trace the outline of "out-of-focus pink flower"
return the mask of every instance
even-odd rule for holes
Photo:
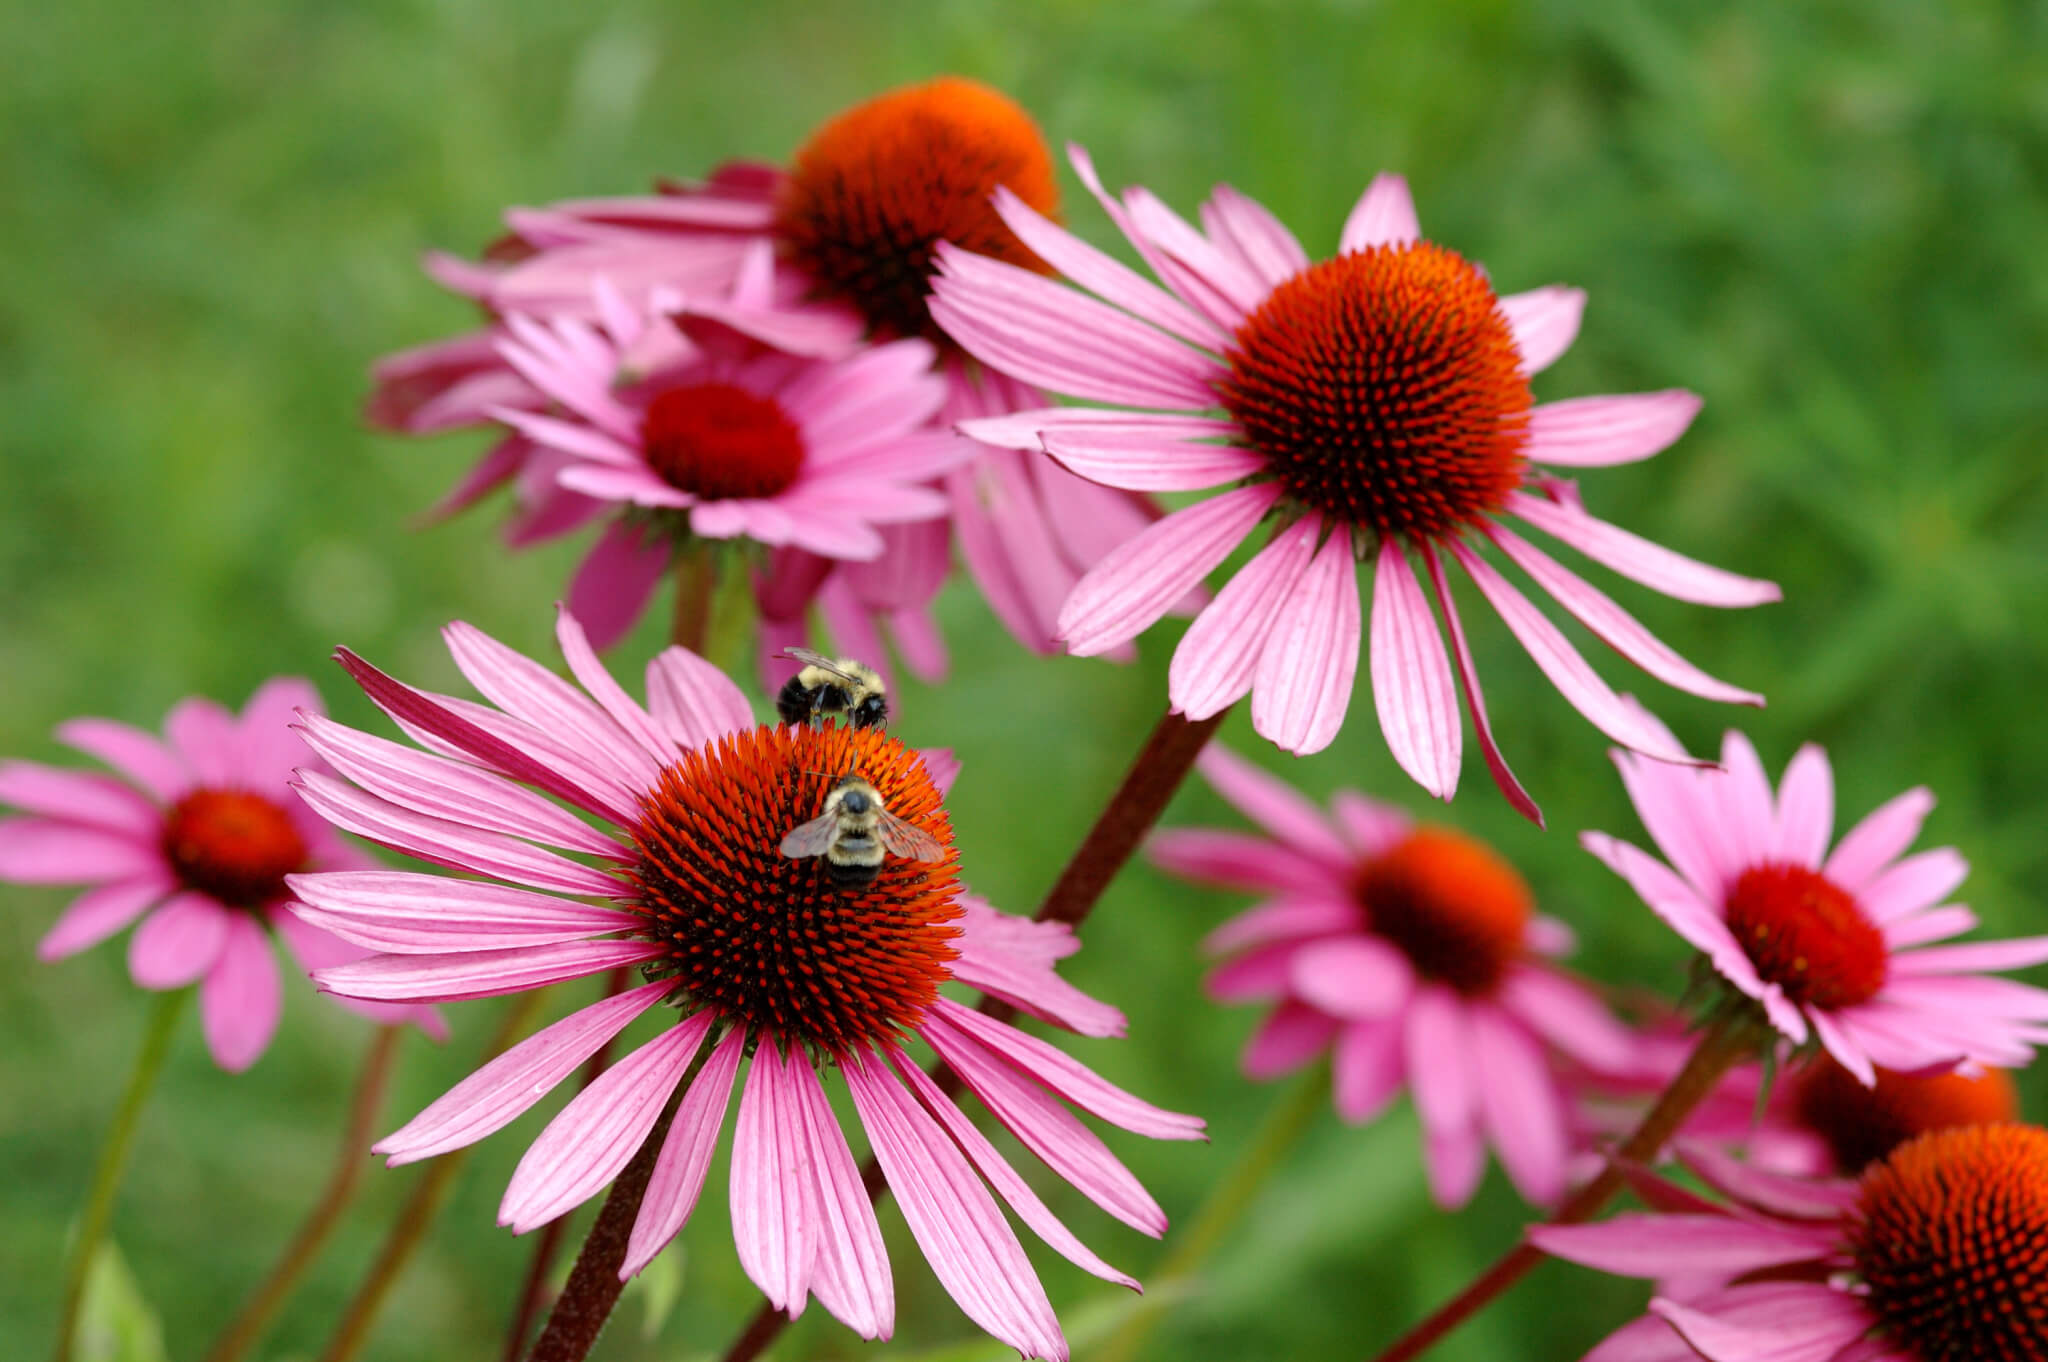
[[[1398,762],[1431,793],[1448,799],[1456,788],[1462,741],[1454,669],[1493,776],[1519,809],[1537,815],[1497,752],[1441,560],[1454,558],[1564,696],[1614,740],[1675,762],[1686,755],[1613,694],[1551,623],[1475,549],[1488,541],[1598,636],[1660,680],[1712,699],[1761,702],[1687,664],[1606,596],[1501,523],[1512,515],[1630,578],[1682,599],[1729,607],[1776,599],[1777,587],[1699,565],[1589,516],[1568,488],[1543,471],[1640,461],[1665,448],[1691,424],[1699,399],[1681,390],[1533,405],[1529,379],[1565,351],[1578,329],[1584,293],[1554,286],[1499,298],[1481,269],[1422,237],[1405,182],[1381,175],[1353,209],[1334,258],[1315,263],[1266,208],[1222,186],[1191,225],[1142,188],[1111,199],[1078,148],[1075,168],[1165,287],[1160,288],[1052,223],[1017,195],[997,194],[998,212],[1020,240],[1095,298],[1003,262],[942,246],[931,314],[968,353],[1024,382],[1105,406],[1050,408],[966,424],[976,439],[1047,452],[1080,476],[1137,493],[1231,488],[1172,515],[1098,562],[1065,603],[1058,628],[1070,651],[1091,655],[1130,641],[1212,571],[1265,520],[1274,535],[1197,620],[1176,651],[1168,686],[1172,705],[1195,719],[1212,715],[1250,691],[1255,729],[1290,752],[1317,752],[1335,738],[1349,705],[1364,625],[1354,564],[1375,562],[1368,664],[1382,729]],[[1433,580],[1451,644],[1448,654],[1411,556]]]
[[[953,979],[1083,1035],[1120,1035],[1122,1015],[1058,979],[1052,964],[1075,947],[1067,929],[1010,918],[963,894],[935,767],[878,728],[757,725],[740,689],[692,652],[672,647],[648,664],[645,708],[613,681],[572,615],[563,614],[558,637],[578,687],[461,623],[445,631],[456,662],[489,705],[413,690],[345,653],[351,675],[427,752],[312,719],[305,736],[347,779],[309,773],[300,792],[340,827],[482,879],[385,872],[294,877],[307,914],[357,944],[389,953],[320,974],[324,988],[381,1001],[445,1001],[506,994],[638,964],[650,982],[577,1012],[493,1060],[376,1147],[400,1163],[470,1145],[521,1115],[635,1018],[679,1006],[673,1022],[571,1099],[526,1152],[503,1199],[501,1221],[523,1233],[591,1198],[635,1155],[694,1062],[702,1065],[681,1099],[635,1225],[621,1275],[635,1274],[681,1229],[696,1203],[744,1061],[729,1189],[741,1266],[777,1307],[798,1315],[811,1297],[866,1338],[891,1334],[894,1290],[877,1220],[821,1080],[838,1071],[916,1240],[941,1281],[971,1319],[1029,1356],[1065,1359],[1066,1346],[1041,1285],[990,1190],[1061,1255],[1106,1280],[1135,1285],[1080,1243],[901,1047],[922,1039],[1025,1146],[1117,1219],[1156,1236],[1166,1224],[1158,1205],[1060,1099],[1124,1128],[1163,1139],[1199,1138],[1202,1122],[1139,1102],[1044,1042],[938,994]],[[841,882],[821,858],[784,855],[782,838],[820,813],[839,772],[859,771],[891,812],[941,844],[943,860],[915,863],[891,854],[867,884]]]
[[[1811,1182],[1757,1169],[1696,1148],[1684,1154],[1694,1174],[1729,1202],[1720,1204],[1643,1174],[1635,1183],[1653,1210],[1591,1225],[1533,1227],[1529,1238],[1547,1253],[1605,1271],[1663,1282],[1645,1317],[1625,1326],[1587,1354],[1586,1362],[1795,1362],[1940,1362],[1981,1359],[2011,1362],[2048,1356],[2048,1131],[2029,1125],[2001,1124],[1949,1129],[1916,1137],[1852,1181]]]
[[[38,944],[41,959],[57,960],[97,944],[139,921],[128,950],[130,976],[145,989],[170,990],[198,983],[204,1038],[216,1062],[229,1072],[247,1069],[267,1048],[281,1012],[283,991],[269,936],[273,931],[306,971],[359,959],[368,953],[301,919],[284,881],[289,873],[370,864],[289,792],[292,769],[315,764],[290,729],[294,712],[319,713],[320,696],[304,679],[276,678],[261,686],[238,717],[205,698],[187,698],[170,710],[163,739],[111,719],[78,718],[58,726],[60,740],[111,767],[121,778],[18,760],[0,761],[0,800],[27,815],[0,821],[0,881],[88,886]],[[345,1006],[383,1022],[415,1021],[438,1038],[445,1033],[432,1009],[350,999]]]
[[[1252,1078],[1270,1078],[1330,1051],[1337,1112],[1352,1123],[1372,1120],[1406,1087],[1421,1118],[1431,1193],[1445,1207],[1462,1206],[1476,1189],[1489,1145],[1523,1195],[1540,1204],[1555,1201],[1563,1191],[1571,1147],[1569,1098],[1552,1050],[1595,1070],[1623,1069],[1633,1061],[1631,1038],[1586,989],[1547,961],[1570,948],[1570,932],[1560,923],[1534,914],[1531,893],[1516,872],[1481,842],[1449,829],[1412,825],[1403,814],[1346,789],[1334,796],[1328,817],[1285,783],[1213,744],[1200,760],[1209,783],[1262,828],[1263,834],[1181,829],[1156,835],[1150,853],[1164,867],[1189,879],[1267,894],[1269,899],[1211,933],[1209,947],[1230,958],[1210,976],[1209,991],[1220,1001],[1259,1001],[1277,1004],[1249,1043],[1243,1066]]]
[[[1906,855],[1934,801],[1926,788],[1911,789],[1877,809],[1833,846],[1834,796],[1831,768],[1821,748],[1807,744],[1794,756],[1775,795],[1752,744],[1733,730],[1725,737],[1721,768],[1697,770],[1613,754],[1638,813],[1668,865],[1630,844],[1596,831],[1582,834],[1581,843],[1627,882],[1665,923],[1705,955],[1722,979],[1758,1003],[1780,1035],[1795,1045],[1814,1040],[1867,1086],[1879,1065],[1905,1072],[1940,1071],[1963,1063],[2022,1068],[2048,1035],[2048,992],[1989,974],[2048,961],[2048,937],[1934,946],[1974,927],[1974,913],[1945,899],[1964,881],[1968,863],[1951,847]]]

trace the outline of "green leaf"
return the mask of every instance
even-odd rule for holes
[[[657,1255],[626,1287],[627,1294],[637,1294],[643,1299],[644,1311],[641,1327],[642,1338],[652,1340],[658,1335],[680,1297],[685,1278],[686,1252],[681,1243],[675,1243]]]
[[[167,1362],[161,1323],[112,1240],[107,1238],[96,1253],[88,1275],[82,1301],[76,1355],[80,1362]]]

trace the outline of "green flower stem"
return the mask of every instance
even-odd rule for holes
[[[719,577],[719,556],[714,546],[693,538],[676,547],[673,560],[674,594],[669,643],[683,646],[702,656],[706,651],[711,632],[712,608]]]
[[[88,1275],[108,1224],[139,1125],[140,1116],[162,1070],[180,1014],[194,989],[187,987],[160,994],[151,1015],[135,1065],[103,1144],[65,1273],[57,1339],[53,1354],[56,1362],[71,1362],[77,1340],[79,1317]]]
[[[1274,1106],[1257,1133],[1175,1243],[1174,1249],[1150,1276],[1158,1295],[1141,1298],[1120,1329],[1093,1356],[1093,1362],[1124,1362],[1135,1357],[1171,1302],[1184,1295],[1167,1289],[1194,1276],[1255,1201],[1272,1173],[1297,1144],[1327,1101],[1330,1093],[1330,1070],[1321,1063]]]

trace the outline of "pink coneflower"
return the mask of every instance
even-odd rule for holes
[[[58,726],[59,739],[116,770],[122,779],[17,760],[0,762],[0,799],[29,815],[0,822],[0,879],[21,883],[93,886],[70,905],[38,945],[38,956],[50,962],[91,947],[139,921],[128,950],[130,976],[144,989],[171,990],[198,983],[204,1035],[216,1063],[235,1073],[252,1065],[268,1045],[280,1015],[283,993],[269,935],[274,932],[306,971],[361,958],[365,953],[299,917],[284,880],[292,872],[369,865],[288,791],[290,772],[310,759],[290,728],[293,711],[319,712],[318,692],[300,678],[276,678],[259,687],[238,717],[205,698],[187,698],[170,710],[163,740],[112,719],[78,718]],[[441,1023],[429,1009],[350,1001],[351,1009],[385,1022],[416,1021],[438,1037]]]
[[[1806,1182],[1692,1151],[1687,1158],[1697,1176],[1733,1203],[1724,1206],[1644,1176],[1637,1181],[1655,1210],[1594,1225],[1536,1227],[1530,1237],[1545,1252],[1606,1271],[1683,1285],[1652,1300],[1649,1314],[1618,1331],[1587,1355],[1587,1362],[1795,1362],[2031,1362],[2048,1355],[2048,1131],[2001,1123],[1946,1130],[1916,1137],[1852,1182]]]
[[[1044,394],[973,364],[930,319],[926,298],[936,243],[945,240],[1028,269],[1045,268],[992,210],[989,194],[1000,185],[1048,215],[1058,210],[1053,159],[1034,121],[1015,101],[975,81],[945,77],[884,93],[824,122],[784,169],[756,163],[727,164],[702,184],[666,186],[660,195],[584,200],[507,213],[511,235],[478,264],[432,255],[428,269],[442,284],[476,299],[497,316],[597,321],[592,288],[602,278],[633,306],[727,297],[762,257],[774,260],[768,300],[777,315],[803,314],[800,334],[770,341],[818,355],[827,341],[922,339],[933,345],[948,394],[944,423],[1044,405]],[[1159,515],[1149,498],[1096,485],[1036,458],[979,445],[980,456],[943,480],[962,559],[1004,624],[1027,648],[1050,653],[1058,607],[1083,572]],[[541,409],[546,399],[498,357],[503,320],[483,331],[403,352],[378,364],[369,418],[387,429],[420,433],[485,422],[497,408]],[[534,448],[516,433],[499,442],[436,509],[448,513],[516,478],[521,499],[511,538],[523,544],[591,517],[597,505],[552,482],[553,467],[527,472]],[[594,633],[599,620],[579,602]]]
[[[1529,378],[1564,352],[1577,330],[1584,294],[1557,286],[1499,298],[1480,268],[1420,236],[1405,182],[1381,175],[1354,208],[1335,257],[1315,264],[1265,208],[1224,186],[1209,199],[1197,230],[1141,188],[1112,200],[1078,148],[1075,168],[1167,289],[1160,288],[1054,225],[1018,196],[998,192],[997,211],[1027,246],[1102,302],[1004,262],[941,246],[932,314],[971,355],[1028,383],[1107,406],[1048,409],[965,425],[977,439],[1045,450],[1080,476],[1136,492],[1233,489],[1174,514],[1100,561],[1064,605],[1059,631],[1073,653],[1094,654],[1131,640],[1221,563],[1262,522],[1273,521],[1273,537],[1190,628],[1173,658],[1169,694],[1176,709],[1196,719],[1215,714],[1249,691],[1255,728],[1290,752],[1317,752],[1335,738],[1349,703],[1363,629],[1353,561],[1375,561],[1369,665],[1382,728],[1397,759],[1430,792],[1448,799],[1457,785],[1461,741],[1452,658],[1490,768],[1517,807],[1536,815],[1498,755],[1440,560],[1455,558],[1564,696],[1616,741],[1673,761],[1685,754],[1616,698],[1552,624],[1475,551],[1489,541],[1600,637],[1661,680],[1710,698],[1760,704],[1759,697],[1708,677],[1672,653],[1608,598],[1500,523],[1512,514],[1626,576],[1683,599],[1723,606],[1775,600],[1777,587],[1701,566],[1591,517],[1544,469],[1640,461],[1669,445],[1690,424],[1699,400],[1682,390],[1534,405]],[[1447,654],[1411,557],[1433,578],[1453,648]]]
[[[1585,1065],[1607,1069],[1629,1063],[1630,1038],[1582,986],[1547,962],[1571,945],[1567,928],[1534,912],[1530,890],[1515,871],[1482,843],[1452,829],[1412,825],[1403,814],[1346,789],[1334,795],[1329,817],[1281,781],[1214,745],[1200,759],[1211,785],[1263,828],[1266,836],[1217,830],[1169,831],[1153,839],[1152,856],[1165,868],[1194,880],[1270,894],[1270,899],[1214,931],[1209,948],[1232,958],[1210,976],[1209,992],[1220,1001],[1271,1001],[1277,1005],[1247,1046],[1243,1067],[1252,1078],[1270,1078],[1330,1051],[1337,1111],[1348,1122],[1369,1122],[1406,1086],[1421,1118],[1430,1188],[1440,1205],[1460,1207],[1475,1191],[1489,1144],[1522,1194],[1541,1204],[1563,1192],[1569,1148],[1566,1095],[1550,1056],[1552,1048]]]
[[[1832,772],[1822,749],[1809,744],[1794,755],[1775,798],[1755,748],[1732,730],[1725,737],[1721,768],[1698,770],[1646,761],[1623,751],[1614,756],[1639,816],[1670,865],[1601,832],[1582,833],[1581,844],[1624,878],[1665,923],[1701,951],[1726,982],[1760,1005],[1773,1027],[1794,1045],[1814,1039],[1866,1086],[1875,1080],[1874,1065],[1915,1073],[1968,1063],[2022,1068],[2048,1033],[2048,991],[1986,975],[2048,961],[2048,937],[1936,946],[1976,925],[1969,909],[1945,901],[1967,875],[1967,862],[1951,847],[1905,856],[1934,800],[1924,787],[1905,792],[1869,815],[1830,850],[1834,820]]]
[[[1162,1138],[1197,1138],[1202,1123],[1140,1103],[1045,1043],[938,994],[955,979],[1085,1035],[1119,1033],[1121,1015],[1059,981],[1051,965],[1074,946],[1065,929],[1012,919],[963,898],[939,788],[923,759],[877,728],[758,726],[739,688],[689,651],[671,647],[648,664],[646,709],[609,677],[571,615],[558,633],[578,688],[461,623],[446,631],[456,662],[491,705],[414,691],[344,652],[343,665],[429,754],[315,719],[306,736],[352,782],[308,774],[303,797],[337,824],[395,848],[490,880],[396,873],[299,877],[293,884],[314,918],[360,944],[391,953],[320,975],[323,987],[389,1002],[497,996],[638,964],[651,981],[573,1014],[485,1066],[376,1147],[402,1163],[478,1141],[524,1112],[637,1016],[676,1005],[675,1023],[608,1070],[557,1114],[516,1170],[499,1215],[517,1233],[548,1222],[594,1195],[630,1161],[694,1061],[703,1065],[683,1096],[634,1228],[622,1275],[636,1273],[681,1229],[694,1207],[743,1061],[730,1190],[741,1266],[776,1306],[798,1315],[810,1296],[866,1338],[891,1334],[894,1290],[876,1219],[820,1080],[838,1071],[916,1239],[942,1283],[975,1322],[1028,1355],[1064,1359],[1067,1350],[1043,1290],[988,1188],[1056,1250],[1095,1275],[1131,1283],[1078,1242],[900,1047],[922,1038],[1020,1141],[1115,1217],[1156,1236],[1166,1223],[1157,1205],[1059,1097],[1124,1128]],[[888,858],[868,885],[836,883],[822,859],[783,856],[783,836],[819,813],[838,775],[854,770],[874,785],[886,807],[948,848],[938,863]]]

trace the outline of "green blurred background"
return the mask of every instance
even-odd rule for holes
[[[1052,139],[1086,143],[1112,183],[1145,182],[1185,209],[1222,178],[1268,203],[1320,253],[1375,170],[1409,175],[1429,234],[1485,262],[1504,289],[1568,280],[1592,293],[1582,339],[1538,384],[1539,398],[1686,385],[1707,398],[1694,432],[1656,461],[1583,479],[1592,509],[1670,546],[1785,585],[1784,605],[1724,614],[1620,586],[1616,596],[1692,659],[1771,698],[1767,712],[1728,712],[1608,667],[1701,751],[1739,721],[1775,771],[1806,738],[1831,749],[1845,819],[1920,781],[1942,797],[1927,836],[1971,858],[1967,898],[1999,934],[2046,930],[2048,551],[2048,7],[1993,3],[1681,6],[1368,4],[684,5],[210,2],[173,14],[128,0],[1,9],[0,376],[7,490],[0,502],[0,752],[67,761],[47,734],[64,716],[103,713],[154,727],[175,698],[198,691],[237,704],[268,674],[312,674],[343,717],[372,721],[325,658],[343,640],[410,680],[457,687],[434,630],[457,615],[541,656],[578,541],[510,558],[496,540],[498,505],[424,532],[410,522],[478,451],[473,436],[411,443],[366,432],[357,415],[371,358],[471,323],[415,270],[423,247],[478,248],[504,205],[630,190],[737,155],[781,159],[819,118],[884,87],[950,70],[992,81],[1033,109]],[[1153,1357],[1364,1357],[1509,1243],[1523,1213],[1496,1171],[1469,1214],[1445,1218],[1426,1204],[1406,1105],[1366,1132],[1320,1115],[1150,1343]],[[285,1240],[324,1173],[366,1027],[305,993],[292,996],[277,1045],[246,1077],[218,1073],[186,1026],[113,1227],[175,1359],[194,1357]],[[966,758],[953,808],[975,885],[1005,906],[1033,905],[1159,710],[1174,625],[1148,640],[1140,667],[1026,658],[960,584],[942,602],[956,666],[945,687],[903,686],[899,732]],[[147,1010],[113,945],[52,968],[32,956],[64,893],[1,891],[0,1338],[33,1356],[50,1338],[59,1249]],[[1287,1090],[1238,1079],[1234,1057],[1255,1016],[1200,1000],[1197,937],[1243,903],[1135,868],[1105,902],[1069,975],[1130,1012],[1131,1041],[1070,1048],[1140,1094],[1211,1118],[1212,1145],[1113,1143],[1184,1222]],[[1587,826],[1637,834],[1598,735],[1568,710],[1498,624],[1474,608],[1475,646],[1510,758],[1551,816],[1547,835],[1517,820],[1469,753],[1454,820],[1495,840],[1584,938],[1589,969],[1675,992],[1686,955],[1573,840]],[[483,1144],[366,1354],[395,1360],[492,1358],[528,1249],[493,1224],[495,1202],[540,1113]],[[690,1233],[680,1303],[652,1338],[633,1300],[599,1351],[610,1359],[715,1356],[756,1305],[731,1252],[720,1162]],[[1571,1358],[1641,1304],[1641,1288],[1555,1265],[1440,1349],[1444,1359]],[[383,1171],[260,1355],[314,1354],[415,1170]],[[886,1211],[901,1300],[898,1342],[869,1348],[814,1310],[778,1356],[903,1357],[973,1338]],[[1349,784],[1417,809],[1425,802],[1387,759],[1363,691],[1337,747],[1287,770],[1313,794]],[[387,1129],[471,1067],[496,1005],[470,1004],[444,1048],[408,1040]],[[1054,1207],[1110,1259],[1145,1276],[1163,1250],[1051,1188]],[[1115,1293],[1034,1246],[1034,1256],[1077,1339]],[[1174,821],[1231,822],[1207,790],[1188,790]],[[1093,204],[1071,203],[1077,230],[1108,242]],[[629,671],[659,640],[645,629],[620,650]]]

